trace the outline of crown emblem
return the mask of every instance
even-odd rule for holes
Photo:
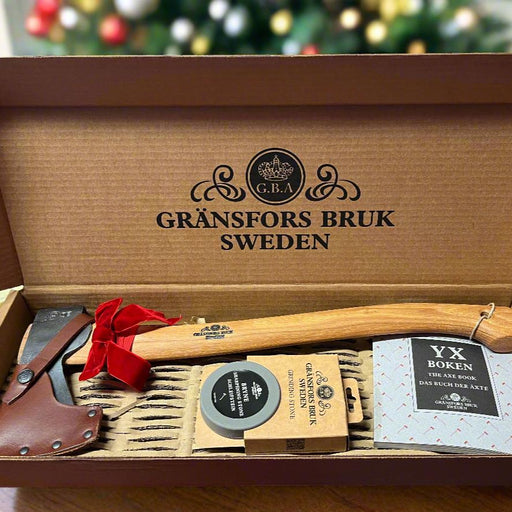
[[[260,398],[263,391],[261,387],[258,383],[254,382],[252,383],[251,389],[252,393],[256,400]]]
[[[288,179],[295,169],[287,162],[281,162],[278,156],[274,155],[272,162],[268,161],[262,162],[258,167],[258,172],[265,180],[270,181],[284,181]]]

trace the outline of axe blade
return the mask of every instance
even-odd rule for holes
[[[30,363],[67,323],[80,314],[85,312],[85,308],[82,306],[47,308],[38,311],[35,317],[18,362],[20,364],[26,364]],[[75,405],[67,383],[64,371],[64,363],[69,357],[85,345],[92,331],[92,326],[89,325],[84,328],[70,343],[48,371],[55,397],[62,404]]]

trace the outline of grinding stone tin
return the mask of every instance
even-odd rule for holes
[[[243,438],[244,431],[255,428],[269,420],[278,408],[281,396],[280,386],[274,374],[260,364],[245,361],[226,364],[214,371],[203,383],[200,395],[200,406],[202,415],[207,425],[218,434],[230,438]]]

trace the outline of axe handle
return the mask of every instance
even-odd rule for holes
[[[489,312],[490,306],[454,304],[409,303],[350,308],[291,315],[195,325],[184,325],[165,327],[139,334],[135,337],[133,352],[150,361],[195,358],[268,349],[328,341],[375,336],[422,333],[454,335],[469,337],[483,313]],[[482,320],[473,337],[495,352],[512,352],[512,309],[505,307],[496,307],[491,318]],[[207,339],[202,330],[216,325],[229,328],[231,332],[218,339]],[[68,364],[85,364],[90,346],[88,342],[83,348],[68,359]]]

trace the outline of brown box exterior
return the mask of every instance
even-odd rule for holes
[[[53,304],[84,303],[90,308],[116,295],[171,314],[200,315],[215,321],[385,302],[424,301],[510,304],[512,298],[511,215],[512,55],[432,56],[236,57],[200,58],[95,58],[11,59],[0,60],[0,184],[5,210],[0,204],[0,287],[19,284],[22,274],[26,300],[32,309]],[[254,457],[138,460],[0,459],[1,485],[105,485],[104,475],[119,470],[107,483],[171,484],[324,483],[462,483],[510,484],[511,457],[442,456],[358,457]],[[282,167],[287,158],[301,171],[291,190],[274,189],[281,182],[261,179],[260,165],[271,167],[276,155]],[[0,340],[7,355],[17,339]],[[18,324],[29,321],[18,305]],[[5,318],[13,314],[14,305],[2,309]]]

